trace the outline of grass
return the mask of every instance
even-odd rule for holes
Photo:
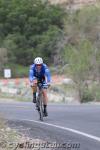
[[[32,146],[33,143],[38,143],[36,142],[40,143],[41,141],[41,139],[34,139],[30,138],[28,134],[27,135],[24,133],[20,131],[16,131],[16,129],[13,129],[9,128],[6,121],[5,120],[2,116],[1,114],[0,117],[0,150],[19,150],[24,149],[22,150],[27,149],[32,149],[28,147],[29,146],[27,145]],[[17,124],[16,128],[19,126]],[[25,144],[28,143],[28,145]],[[27,147],[27,148],[24,147],[28,146]]]
[[[11,149],[11,145],[9,143],[18,141],[19,140],[19,136],[16,132],[16,131],[10,129],[7,125],[5,120],[2,116],[1,114],[0,116],[0,150],[2,149],[3,150],[3,149],[6,150],[10,150]]]
[[[5,121],[2,116],[1,114],[0,116],[0,129],[5,128]]]
[[[22,149],[24,149],[24,143],[25,143],[30,140],[30,138],[26,136],[24,136],[24,134],[18,132],[14,129],[12,129],[9,127],[8,127],[7,123],[4,118],[0,115],[0,150],[15,150],[19,149],[17,150]]]

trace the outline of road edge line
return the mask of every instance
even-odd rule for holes
[[[75,133],[82,136],[87,137],[89,138],[97,141],[100,142],[100,137],[95,136],[90,134],[88,134],[84,132],[79,131],[74,129],[61,126],[57,125],[44,122],[37,121],[35,120],[22,119],[19,121],[25,121],[32,122],[44,125],[53,127],[58,128],[64,130],[69,131],[73,133]],[[19,119],[18,118],[18,120],[19,120]]]

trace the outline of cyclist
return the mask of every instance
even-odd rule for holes
[[[43,63],[43,59],[41,57],[37,57],[34,59],[34,63],[30,66],[29,74],[30,86],[32,87],[33,97],[33,103],[36,103],[36,97],[37,85],[37,81],[41,82],[43,87],[45,87],[50,86],[51,78],[50,71],[46,64]],[[42,91],[44,99],[43,97],[44,112],[44,115],[47,116],[48,116],[47,109],[47,104],[48,100],[47,93],[47,88],[43,88]]]

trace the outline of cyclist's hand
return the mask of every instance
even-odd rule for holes
[[[30,85],[32,88],[33,84],[33,81],[30,81]]]
[[[47,83],[48,87],[48,88],[52,85],[50,83]]]
[[[31,81],[30,82],[30,86],[36,86],[37,82],[36,78],[35,80]]]
[[[33,80],[33,85],[36,85],[37,83],[37,79]]]

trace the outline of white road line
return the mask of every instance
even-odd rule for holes
[[[54,127],[57,128],[68,131],[75,133],[79,135],[81,135],[85,137],[88,137],[89,138],[97,141],[100,142],[100,137],[95,136],[90,134],[85,133],[77,130],[65,127],[57,125],[44,122],[36,121],[34,120],[22,119],[19,121],[27,121],[36,123],[41,124],[48,126]]]

